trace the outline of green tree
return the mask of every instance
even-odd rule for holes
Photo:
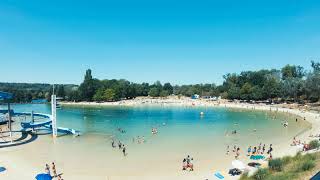
[[[240,98],[244,100],[251,100],[252,98],[252,93],[251,95],[252,91],[252,85],[249,83],[247,82],[241,87],[240,92]]]
[[[65,92],[64,85],[58,85],[57,92],[57,96],[60,97],[65,98]]]
[[[96,92],[100,87],[100,83],[99,80],[95,79],[92,78],[91,71],[89,68],[86,72],[84,80],[81,84],[79,88],[80,95],[82,100],[88,101],[92,101],[93,99],[93,97]]]
[[[232,86],[228,89],[227,94],[228,99],[240,99],[240,88],[234,85]]]
[[[149,92],[149,96],[154,97],[158,97],[159,96],[159,92],[158,88],[154,87],[152,88],[151,88]]]
[[[106,89],[104,92],[104,99],[107,101],[115,101],[116,99],[116,94],[114,90],[112,89]]]
[[[282,74],[282,78],[284,79],[289,78],[302,78],[305,74],[303,67],[299,66],[289,65],[289,64],[287,65],[281,69]]]
[[[174,94],[173,93],[173,88],[171,84],[169,83],[165,83],[163,87],[163,90],[166,91],[167,91],[168,95]]]

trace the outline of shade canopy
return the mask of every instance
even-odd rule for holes
[[[0,100],[4,100],[11,99],[13,98],[13,94],[5,92],[0,91]]]

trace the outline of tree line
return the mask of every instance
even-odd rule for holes
[[[93,77],[90,68],[86,71],[83,82],[79,86],[75,85],[56,85],[56,92],[57,96],[61,97],[68,101],[94,101],[99,102],[112,101],[116,101],[124,99],[132,99],[139,96],[162,97],[166,97],[170,95],[191,96],[195,94],[202,96],[220,96],[225,99],[251,100],[272,100],[300,102],[304,101],[315,102],[320,100],[320,62],[311,61],[311,70],[307,71],[303,67],[294,65],[287,65],[280,69],[272,69],[268,70],[264,69],[255,71],[244,71],[240,73],[230,73],[223,76],[224,80],[221,85],[209,84],[180,85],[172,85],[169,83],[162,84],[158,81],[152,84],[146,83],[134,83],[124,79],[117,80],[111,79],[100,80]],[[33,99],[38,99],[45,98],[49,100],[52,93],[52,85],[48,84],[5,83],[0,83],[0,91],[4,91],[11,92],[15,94],[13,102],[29,102]]]

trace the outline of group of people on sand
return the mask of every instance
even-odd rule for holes
[[[125,157],[127,155],[126,148],[125,144],[121,143],[121,141],[118,141],[118,145],[119,151],[120,149]],[[111,144],[113,148],[116,148],[117,147],[114,140],[112,140]]]
[[[235,144],[232,151],[234,154],[235,152],[235,159],[238,159],[240,155],[240,147],[237,147]],[[227,147],[226,154],[229,155],[230,153],[230,146],[228,145]]]
[[[301,140],[297,140],[295,136],[293,139],[293,141],[291,145],[292,146],[298,146],[302,145],[303,147],[304,148],[301,150],[306,151],[310,150],[310,148],[309,144],[305,142],[303,143],[301,143]]]
[[[183,163],[182,168],[183,172],[184,170],[188,170],[189,168],[189,171],[193,171],[194,170],[193,165],[193,158],[188,155],[187,157],[183,159]]]
[[[58,178],[58,180],[63,180],[62,176],[62,172],[61,174],[57,174],[56,167],[54,162],[51,163],[52,174],[51,175],[50,165],[46,164],[45,167],[45,172],[54,178]]]
[[[258,146],[249,146],[247,152],[247,156],[250,156],[261,155],[265,154],[265,152],[269,155],[269,159],[272,159],[272,155],[273,147],[271,143],[267,152],[266,151],[266,146],[264,143],[263,146],[261,142]]]

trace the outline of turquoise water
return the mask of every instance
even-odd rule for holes
[[[279,136],[278,140],[289,139],[298,133],[303,131],[307,128],[307,124],[301,121],[297,123],[294,122],[295,117],[284,114],[277,114],[260,111],[244,111],[224,108],[202,107],[171,107],[149,106],[127,107],[78,107],[71,106],[69,107],[64,107],[57,112],[58,126],[72,128],[81,131],[83,135],[87,135],[92,134],[106,136],[112,136],[122,141],[131,141],[133,137],[139,136],[143,136],[147,137],[151,136],[151,128],[156,127],[163,138],[170,137],[171,141],[175,139],[180,141],[182,137],[189,140],[205,137],[222,140],[226,143],[230,143],[240,141],[249,141],[263,139],[270,139],[275,136]],[[32,109],[34,112],[51,113],[50,105],[38,104],[25,104],[23,105],[13,105],[13,109],[18,112],[30,112]],[[285,120],[293,120],[290,124],[289,128],[282,128],[281,123]],[[234,136],[230,135],[232,130],[237,130],[238,134]],[[119,133],[118,128],[124,129],[127,133]],[[199,112],[205,112],[202,117]],[[253,132],[254,128],[258,131]]]

